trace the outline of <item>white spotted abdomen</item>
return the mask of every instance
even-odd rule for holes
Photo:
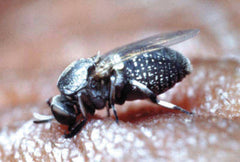
[[[171,49],[167,48],[164,48],[157,51],[152,52],[143,54],[135,57],[132,59],[126,61],[124,67],[124,73],[126,78],[130,80],[135,80],[145,85],[156,94],[159,94],[164,92],[172,87],[178,82],[182,80],[185,76],[191,72],[191,66],[190,61],[179,53]]]

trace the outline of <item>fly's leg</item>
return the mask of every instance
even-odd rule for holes
[[[71,133],[66,134],[65,132],[64,136],[66,138],[71,138],[77,134],[85,125],[87,120],[87,118],[86,118],[83,120],[74,127],[70,132]]]
[[[109,98],[108,107],[113,109],[113,111],[116,121],[116,123],[119,123],[118,116],[114,105],[117,101],[118,104],[123,104],[126,99],[126,95],[124,95],[124,88],[127,82],[123,75],[123,73],[121,71],[117,70],[114,69],[110,78],[110,83],[109,88],[110,86]]]
[[[118,116],[114,105],[115,97],[115,92],[116,78],[113,74],[110,78],[110,91],[109,104],[109,108],[112,108],[113,110],[113,111],[117,125],[119,123]]]
[[[132,89],[137,89],[141,93],[147,97],[154,103],[159,105],[165,108],[176,110],[180,111],[187,114],[193,114],[193,113],[186,110],[178,106],[168,102],[160,100],[156,97],[158,96],[156,95],[145,85],[135,80],[131,80],[130,83],[130,85],[134,88]]]
[[[106,107],[107,113],[107,117],[110,117],[110,106],[109,102],[107,102]]]
[[[178,106],[168,102],[156,99],[158,105],[162,106],[166,108],[172,109],[180,111],[189,115],[193,114],[193,113],[186,110]]]
[[[69,131],[68,135],[66,132],[64,135],[65,138],[71,138],[79,132],[85,125],[87,120],[86,111],[84,104],[82,103],[81,94],[80,92],[78,95],[78,102],[80,109],[82,115],[84,119],[81,122],[80,120],[75,124],[73,126],[69,126]]]

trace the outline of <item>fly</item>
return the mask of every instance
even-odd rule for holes
[[[200,32],[196,29],[192,29],[156,35],[118,48],[112,50],[101,56],[97,55],[87,59],[83,58],[73,62],[63,71],[58,80],[57,84],[60,94],[50,98],[47,103],[51,109],[53,116],[43,116],[38,114],[34,123],[44,123],[55,119],[60,123],[68,126],[68,133],[65,133],[65,138],[70,138],[77,134],[87,122],[87,114],[94,115],[95,111],[107,107],[108,117],[110,114],[109,110],[112,108],[117,124],[118,122],[118,117],[114,104],[123,104],[124,102],[139,99],[150,99],[150,101],[163,107],[171,109],[178,110],[187,114],[192,114],[192,113],[174,104],[164,101],[158,99],[156,96],[162,93],[173,87],[176,83],[181,81],[186,75],[190,74],[192,67],[189,59],[168,47],[186,40],[195,36]]]

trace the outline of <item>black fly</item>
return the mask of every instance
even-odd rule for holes
[[[183,56],[179,53],[167,47],[184,41],[196,35],[200,31],[195,29],[193,30],[187,30],[158,35],[153,36],[115,49],[101,56],[97,55],[90,58],[77,60],[72,63],[63,71],[58,80],[57,85],[61,94],[53,97],[49,99],[48,103],[54,116],[43,118],[45,116],[39,116],[39,120],[35,120],[34,123],[42,123],[50,121],[55,118],[60,123],[68,126],[69,133],[64,135],[66,138],[70,138],[77,134],[85,124],[87,120],[87,114],[94,115],[96,109],[102,109],[107,106],[108,116],[111,107],[118,124],[118,117],[115,109],[114,104],[122,104],[127,100],[145,99],[148,98],[154,103],[166,108],[178,110],[185,113],[190,114],[192,113],[176,105],[158,99],[157,95],[166,91],[172,87],[178,82],[182,80],[185,76],[191,72],[192,68],[189,59]]]

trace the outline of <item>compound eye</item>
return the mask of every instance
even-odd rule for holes
[[[74,105],[71,101],[59,95],[54,97],[53,97],[50,104],[51,108],[51,110],[56,120],[60,123],[66,125],[73,125],[75,123],[76,119],[76,114],[75,110]]]

